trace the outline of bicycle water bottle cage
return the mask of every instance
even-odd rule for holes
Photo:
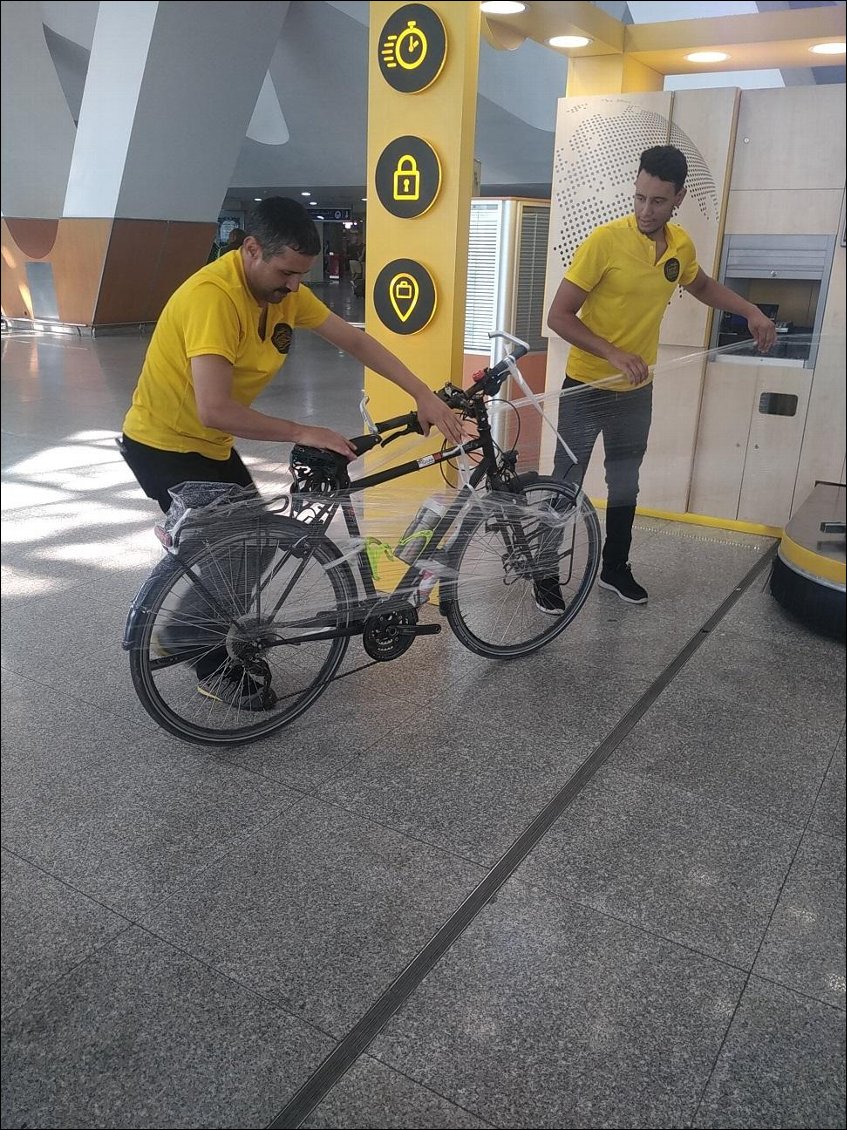
[[[294,445],[291,454],[290,469],[293,479],[292,492],[318,494],[344,488],[349,485],[348,463],[344,456],[332,451],[301,445]]]

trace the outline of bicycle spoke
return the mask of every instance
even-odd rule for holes
[[[530,653],[557,635],[576,616],[593,584],[599,563],[600,533],[595,512],[573,489],[555,480],[539,479],[526,489],[524,499],[505,500],[498,514],[496,501],[482,499],[483,511],[495,509],[494,516],[483,514],[466,522],[461,533],[453,579],[448,584],[447,616],[453,632],[464,645],[482,655],[508,658]],[[551,611],[542,611],[537,601],[539,583],[550,585],[557,595],[557,606]]]
[[[309,639],[318,627],[343,626],[355,598],[349,570],[334,567],[340,552],[325,538],[313,538],[306,553],[291,554],[292,545],[302,540],[302,526],[286,518],[195,547],[194,556],[184,564],[175,559],[148,595],[131,654],[132,677],[144,707],[163,726],[188,741],[235,744],[267,734],[291,721],[319,695],[339,665],[349,641],[340,629],[332,638]]]

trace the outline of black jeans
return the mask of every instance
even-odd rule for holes
[[[578,461],[574,466],[559,444],[556,452],[553,475],[558,478],[581,484],[598,436],[603,435],[605,457],[604,467],[608,494],[606,517],[606,537],[603,549],[603,565],[613,569],[628,562],[639,483],[639,471],[646,450],[652,415],[652,384],[625,392],[597,389],[566,376],[562,391],[577,390],[561,397],[559,403],[558,430]]]
[[[256,490],[254,481],[234,448],[227,460],[216,460],[195,452],[183,453],[160,450],[141,443],[123,435],[118,443],[121,453],[146,495],[157,501],[163,511],[167,513],[172,501],[169,490],[187,481],[231,483]]]
[[[235,449],[226,461],[215,460],[195,452],[181,453],[158,450],[123,435],[118,443],[121,453],[147,496],[156,500],[163,511],[167,513],[172,502],[170,490],[184,482],[232,483],[259,494],[254,481]],[[201,679],[215,676],[228,666],[228,652],[221,642],[226,633],[226,626],[197,587],[190,585],[173,611],[170,633],[173,643],[195,653],[202,650],[202,656],[191,664]],[[230,549],[210,557],[206,568],[195,566],[211,595],[233,615],[246,611],[245,603],[252,587],[274,554],[272,548],[246,562],[242,551]]]

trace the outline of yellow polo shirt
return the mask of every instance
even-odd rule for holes
[[[655,262],[655,243],[639,232],[634,214],[597,227],[578,248],[564,278],[589,294],[579,312],[579,317],[591,331],[623,351],[641,356],[649,365],[655,364],[662,318],[676,288],[689,285],[699,271],[694,243],[679,225],[666,224],[667,251]],[[607,361],[572,345],[567,362],[567,375],[579,381],[590,382],[606,378],[617,372]],[[614,391],[630,391],[635,387],[625,377],[618,382],[604,384],[604,388]]]
[[[279,303],[269,305],[264,338],[259,335],[261,308],[247,287],[240,251],[225,255],[197,271],[170,298],[156,324],[130,408],[124,420],[123,431],[130,438],[157,449],[184,453],[193,451],[220,461],[229,458],[234,440],[230,434],[203,425],[198,417],[190,364],[192,357],[212,354],[226,358],[233,366],[232,398],[248,407],[285,363],[295,327],[318,328],[330,314],[329,308],[302,285]]]

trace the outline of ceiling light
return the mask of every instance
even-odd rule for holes
[[[823,55],[831,55],[844,54],[846,49],[845,44],[841,43],[830,42],[817,44],[809,48],[810,52]]]
[[[309,197],[312,195],[310,191],[301,191],[300,195],[304,196]]]
[[[517,0],[486,0],[480,4],[481,12],[488,15],[511,15],[518,14],[526,10],[527,5]]]
[[[685,55],[685,59],[694,63],[715,63],[724,61],[729,58],[729,54],[719,51],[699,51]]]
[[[261,202],[262,198],[261,197],[252,198],[254,199],[254,202]]]
[[[317,206],[317,204],[314,200],[310,200],[309,203],[310,206]]]
[[[548,45],[559,48],[578,48],[587,46],[593,41],[589,38],[583,36],[564,35],[560,36],[555,36],[547,40]]]

